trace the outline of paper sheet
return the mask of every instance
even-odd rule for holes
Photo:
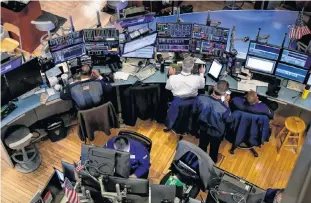
[[[48,96],[51,96],[55,94],[55,90],[52,88],[47,88],[46,90],[48,94]]]
[[[255,80],[240,80],[242,81],[238,82],[238,90],[247,91],[252,90],[256,91],[257,90],[257,86],[263,86],[267,87],[268,85],[269,84],[261,81]]]
[[[130,75],[130,73],[121,72],[118,72],[114,73],[114,79],[117,80],[127,80]]]

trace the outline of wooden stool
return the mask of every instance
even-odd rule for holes
[[[302,141],[302,137],[306,127],[305,123],[301,118],[297,117],[288,117],[285,121],[285,126],[276,137],[276,138],[280,137],[285,133],[283,132],[287,131],[287,135],[285,137],[282,143],[282,139],[281,141],[281,145],[278,151],[278,153],[286,146],[295,146],[296,148],[296,153],[298,153],[302,144],[301,141]],[[297,139],[297,144],[287,145],[289,139]]]

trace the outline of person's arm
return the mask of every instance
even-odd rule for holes
[[[167,79],[169,80],[167,80],[165,88],[168,90],[172,90],[173,89],[171,83],[170,82],[170,78]]]
[[[223,121],[226,123],[228,123],[232,122],[233,119],[232,118],[231,112],[229,108],[224,112],[225,113],[221,116],[223,117]]]
[[[67,85],[66,88],[63,89],[60,93],[60,98],[63,100],[71,100],[70,85]]]
[[[205,72],[206,71],[205,66],[202,66],[199,71],[200,73],[200,77],[198,81],[199,85],[198,83],[198,89],[203,89],[205,86],[205,80],[204,76]]]
[[[110,83],[106,83],[103,79],[99,79],[99,81],[100,81],[104,92],[106,92],[106,93],[111,91],[112,87]]]
[[[235,110],[245,111],[244,102],[244,100],[240,98],[236,97],[232,99],[230,103],[230,105],[229,105],[233,112]]]
[[[136,156],[138,156],[139,167],[135,170],[134,175],[138,178],[142,177],[142,176],[148,172],[151,164],[150,163],[150,156],[148,151],[143,147],[138,151],[141,153],[137,153]]]

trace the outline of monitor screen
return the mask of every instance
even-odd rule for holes
[[[123,190],[125,185],[129,188],[130,188],[129,193],[130,194],[134,194],[146,196],[149,194],[149,181],[148,179],[130,178],[121,178],[112,176],[108,176],[107,179],[105,186],[107,187],[107,192],[116,192],[116,188],[115,185],[118,184],[120,185],[120,189]]]
[[[311,85],[311,75],[310,73],[309,78],[307,82],[307,85]]]
[[[141,24],[143,24],[151,22],[155,19],[155,14],[157,13],[146,13],[148,14],[132,17],[121,19],[119,23],[122,28],[124,28]]]
[[[54,38],[48,41],[50,51],[53,52],[55,52],[66,48],[75,45],[82,43],[83,43],[83,31],[79,31],[75,32],[68,34],[64,36],[59,36],[61,37]]]
[[[157,51],[160,52],[189,52],[190,44],[190,39],[188,38],[158,38],[157,41]]]
[[[21,66],[11,71],[6,74],[6,77],[10,92],[14,98],[18,97],[42,84],[42,79],[40,71],[41,67],[39,63],[37,58],[34,58],[21,65]]]
[[[158,33],[158,37],[177,38],[191,38],[192,34],[192,23],[157,23],[156,29]]]
[[[300,68],[299,68],[289,65],[281,63],[278,63],[277,67],[276,68],[275,75],[281,77],[292,80],[302,83],[303,83],[305,79],[308,72],[307,70]]]
[[[4,75],[1,75],[1,106],[3,106],[9,103],[13,98],[11,95],[6,79]]]
[[[150,59],[154,58],[154,48],[156,47],[152,46],[148,46],[143,48],[121,55],[123,56],[121,57],[136,58],[145,58]]]
[[[275,64],[277,62],[266,59],[256,57],[252,56],[247,56],[245,67],[249,69],[261,72],[266,73],[272,74],[274,72]]]
[[[132,52],[139,49],[149,46],[155,43],[157,37],[157,33],[153,33],[153,34],[137,39],[124,44],[124,49],[123,53],[125,54],[126,53]]]
[[[251,41],[249,47],[248,54],[265,58],[270,59],[277,60],[279,56],[280,52],[280,48],[277,47],[272,45],[259,43],[257,42]]]
[[[209,70],[208,74],[212,75],[214,78],[218,78],[221,72],[223,66],[216,60],[214,60]]]
[[[292,65],[298,66],[303,68],[310,69],[311,65],[311,56],[309,56],[305,53],[301,53],[299,52],[286,49],[284,49],[281,56],[281,61]]]
[[[19,57],[16,57],[3,64],[1,64],[1,74],[4,74],[22,65],[22,56],[17,56]]]

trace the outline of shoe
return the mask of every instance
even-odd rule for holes
[[[167,133],[168,132],[172,130],[167,128],[166,128],[162,130],[164,131],[163,132]]]

